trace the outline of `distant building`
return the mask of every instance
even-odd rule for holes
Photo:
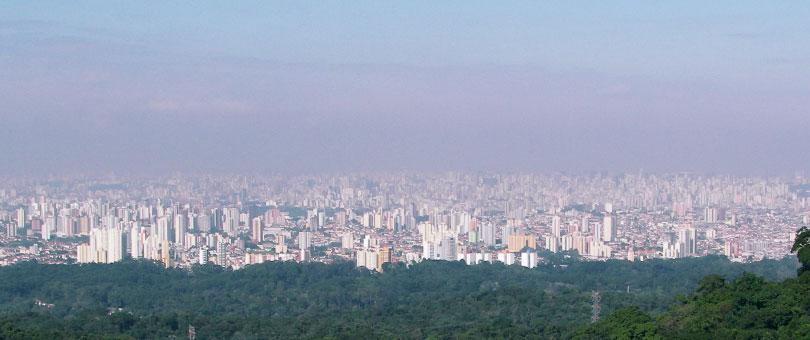
[[[602,240],[605,242],[612,242],[616,241],[617,229],[612,216],[608,214],[606,214],[603,219],[603,226]]]
[[[352,249],[354,246],[354,238],[352,233],[350,232],[346,232],[348,233],[344,233],[341,237],[341,247],[345,249]]]
[[[442,260],[451,261],[456,261],[456,239],[452,237],[446,237],[442,239],[439,249],[438,257]]]
[[[299,249],[307,249],[311,247],[312,233],[308,231],[303,231],[298,234],[298,241]]]
[[[558,252],[559,248],[559,241],[558,243],[559,238],[552,236],[546,236],[545,239],[545,248],[550,251],[554,253]]]
[[[263,242],[263,231],[264,225],[262,217],[254,217],[251,222],[251,240],[256,243]]]
[[[561,237],[561,218],[558,216],[553,216],[552,221],[552,235],[557,238]]]
[[[496,243],[496,235],[495,226],[490,224],[486,224],[482,226],[481,227],[481,231],[482,235],[481,236],[484,244],[489,245],[495,245]]]
[[[217,265],[224,267],[227,265],[226,243],[222,240],[218,240],[216,247],[217,259]]]
[[[535,252],[530,251],[521,253],[521,266],[529,268],[535,268],[537,265],[537,255]]]
[[[524,248],[528,248],[534,250],[536,247],[536,240],[534,235],[528,235],[514,234],[510,235],[507,241],[508,247],[508,252],[521,252]]]
[[[199,250],[198,263],[202,265],[206,265],[208,262],[208,247],[206,246],[201,246]]]

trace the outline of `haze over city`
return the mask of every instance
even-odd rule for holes
[[[135,2],[129,3],[2,2],[0,11],[0,174],[97,174],[110,172],[163,174],[175,171],[202,173],[308,173],[398,171],[608,172],[691,172],[748,175],[784,175],[808,168],[810,82],[809,7],[748,1],[720,2],[636,3],[624,1],[584,6],[568,2],[499,4],[461,2],[389,4],[362,2],[321,4],[250,2],[236,4]]]
[[[0,1],[0,339],[103,339],[540,340],[810,339],[810,74],[810,3],[794,1],[613,1],[609,2],[537,1],[280,2],[279,1],[196,1]]]

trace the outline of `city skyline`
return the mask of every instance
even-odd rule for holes
[[[175,174],[169,177],[33,178],[0,178],[0,243],[0,265],[33,259],[45,263],[95,262],[110,263],[130,258],[159,261],[169,268],[211,263],[236,269],[266,261],[331,262],[351,261],[370,270],[384,271],[384,263],[415,263],[425,260],[464,261],[468,264],[495,262],[533,267],[548,260],[550,253],[566,252],[583,260],[643,260],[723,255],[738,263],[788,256],[796,229],[810,222],[810,179],[798,173],[792,178],[705,176],[690,174],[625,174],[621,176],[586,175],[482,174],[453,172],[437,175],[415,173],[287,176],[228,176]]]

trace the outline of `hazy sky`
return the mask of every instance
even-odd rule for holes
[[[781,174],[810,168],[810,4],[804,1],[544,2],[346,2],[150,2],[0,1],[0,174],[82,172],[309,172],[402,170],[567,171],[689,171],[752,174]]]

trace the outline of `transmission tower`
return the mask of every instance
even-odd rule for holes
[[[592,323],[596,323],[599,319],[599,313],[601,309],[599,303],[601,300],[601,298],[598,291],[593,291],[592,294],[593,305],[592,306]]]

